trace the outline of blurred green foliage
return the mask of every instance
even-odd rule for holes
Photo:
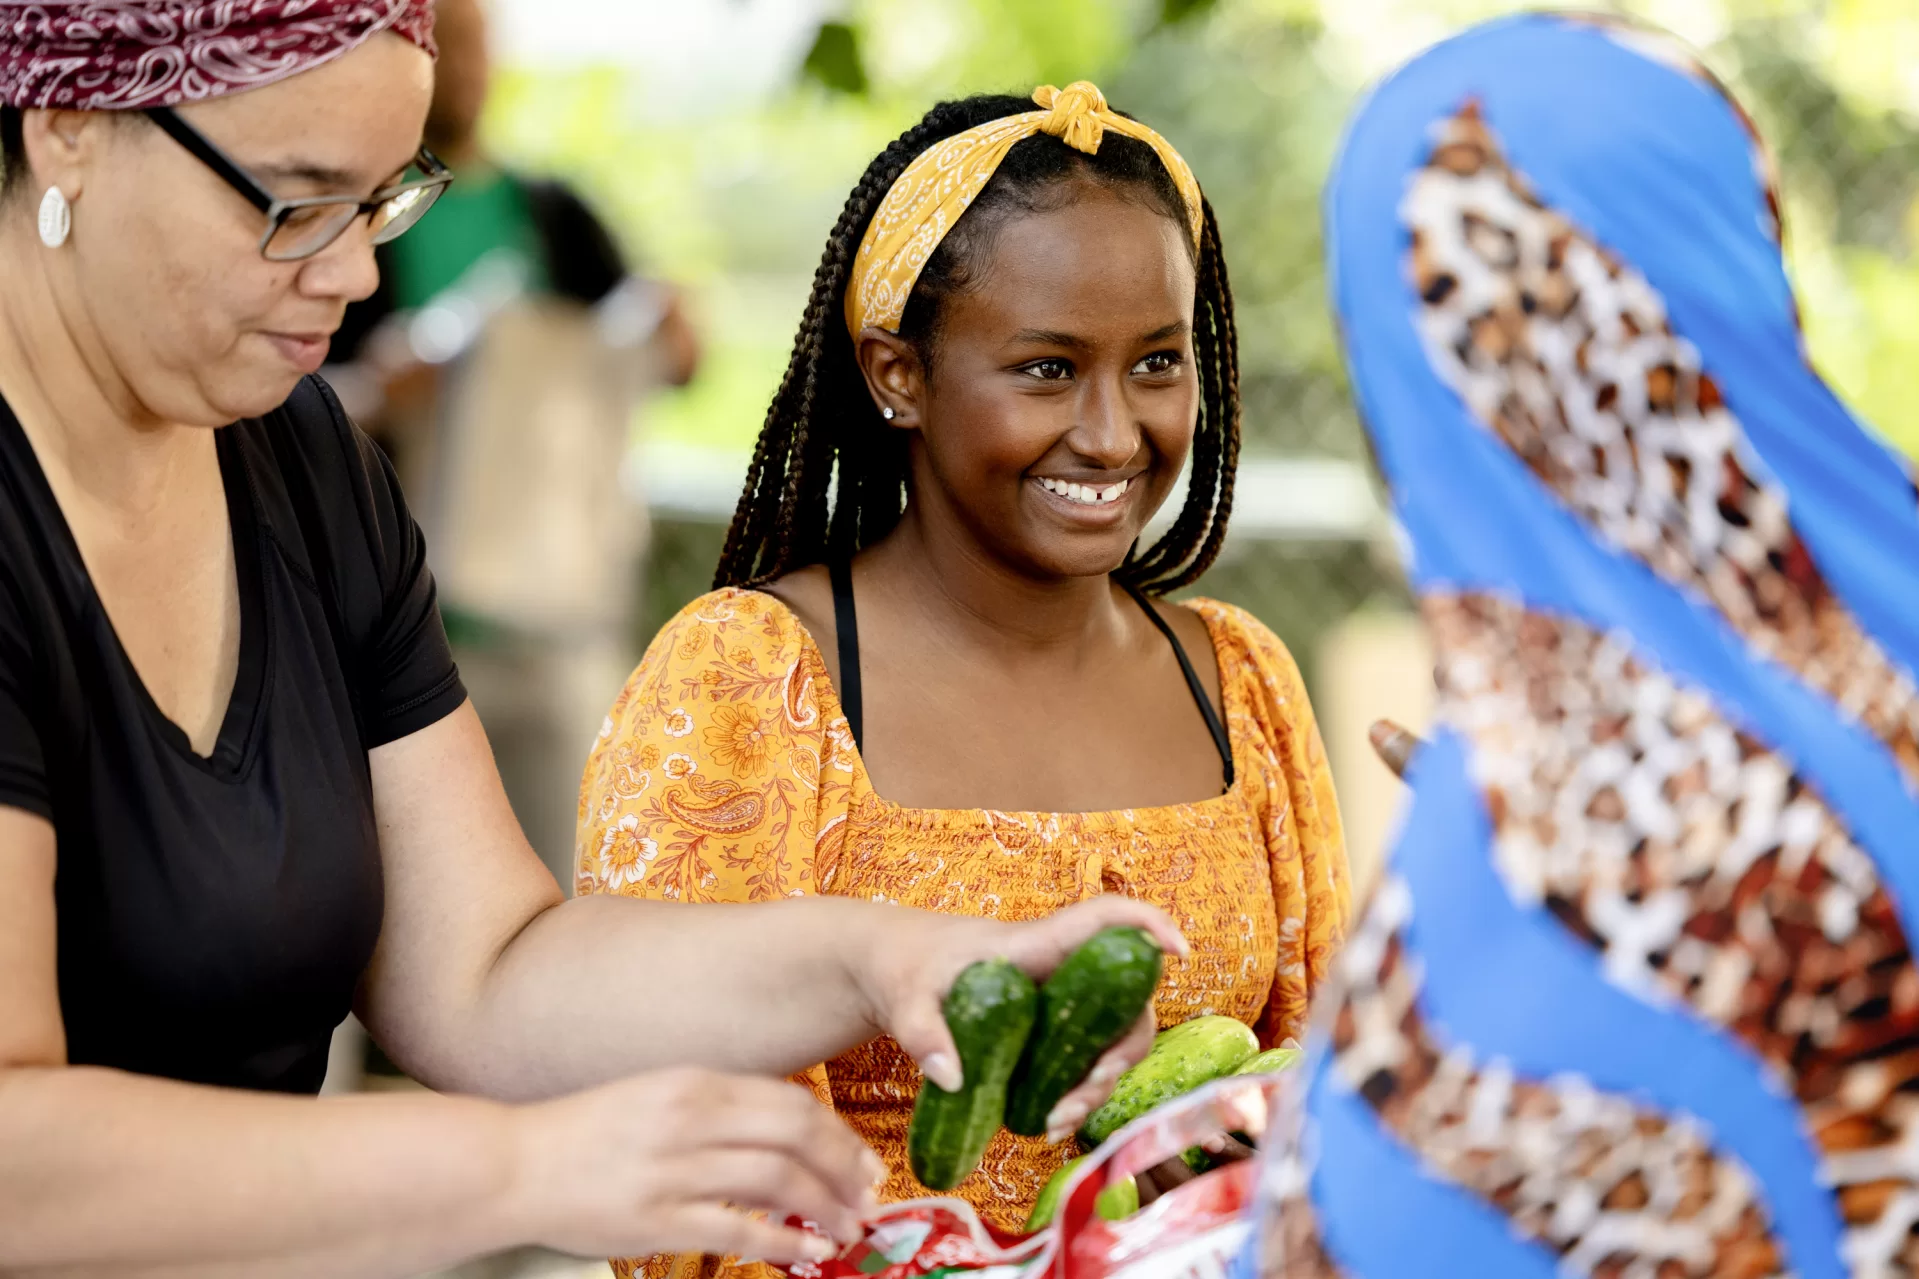
[[[869,84],[861,56],[857,28],[843,22],[829,21],[821,24],[811,48],[802,64],[802,72],[828,89],[856,96],[867,93]]]
[[[648,111],[630,70],[503,71],[488,123],[499,148],[525,164],[570,173],[608,210],[652,269],[693,284],[712,355],[696,385],[653,406],[652,430],[733,450],[750,442],[781,371],[824,237],[861,167],[939,97],[1087,78],[1173,139],[1192,162],[1220,216],[1240,310],[1249,450],[1362,456],[1324,303],[1318,197],[1345,116],[1367,81],[1427,39],[1513,5],[1495,0],[848,0],[824,23],[787,82],[753,96],[721,88],[686,112]],[[1919,270],[1911,256],[1919,181],[1919,127],[1898,109],[1918,89],[1919,23],[1904,0],[1650,0],[1611,7],[1677,23],[1750,106],[1777,153],[1787,189],[1788,251],[1816,361],[1860,411],[1896,442],[1919,451]]]
[[[1518,7],[1502,0],[844,0],[779,85],[750,94],[724,83],[678,112],[650,108],[632,70],[504,71],[488,125],[500,150],[525,164],[569,173],[610,213],[650,268],[692,285],[710,356],[695,385],[654,402],[646,413],[650,432],[732,451],[749,447],[786,361],[822,245],[849,188],[872,156],[939,98],[1087,79],[1173,140],[1191,162],[1219,215],[1239,311],[1247,451],[1364,458],[1325,298],[1318,198],[1346,117],[1366,85],[1423,46],[1472,21]],[[1812,358],[1843,395],[1890,440],[1919,454],[1919,264],[1914,257],[1919,148],[1919,7],[1910,0],[1637,0],[1601,6],[1659,21],[1693,43],[1754,113],[1784,173],[1788,265],[1799,291]],[[1395,570],[1372,547],[1238,544],[1204,582],[1204,591],[1246,605],[1277,629],[1309,668],[1325,630],[1359,607],[1402,600]],[[658,527],[640,639],[709,581],[720,531],[694,522]]]

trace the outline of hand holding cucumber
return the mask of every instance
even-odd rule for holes
[[[1001,1123],[1016,1134],[1063,1140],[1105,1086],[1100,1072],[1114,1069],[1130,1043],[1151,1035],[1153,994],[1161,973],[1161,944],[1139,927],[1103,927],[1056,966],[1042,988],[1005,958],[976,962],[961,972],[943,1003],[942,1019],[961,1056],[961,1086],[950,1090],[929,1074],[916,1103],[909,1132],[908,1159],[920,1183],[936,1190],[951,1190],[971,1174]]]
[[[1184,957],[1188,946],[1166,914],[1149,904],[1111,894],[1081,903],[1040,920],[1020,924],[901,911],[899,925],[879,939],[885,952],[856,965],[875,1028],[891,1035],[920,1065],[927,1078],[950,1093],[960,1090],[964,1081],[961,1058],[941,1008],[960,973],[976,962],[1003,959],[1038,983],[1048,978],[1084,943],[1106,928],[1140,928],[1165,950]],[[1086,1077],[1054,1106],[1049,1129],[1063,1138],[1108,1095],[1115,1080],[1150,1048],[1155,1025],[1149,1006],[1128,1031],[1099,1057]]]

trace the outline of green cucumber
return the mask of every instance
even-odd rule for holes
[[[1002,1124],[1008,1083],[1032,1028],[1039,999],[1032,979],[1004,959],[973,963],[956,978],[942,1005],[943,1015],[959,1053],[963,1079],[959,1090],[950,1092],[929,1080],[924,1080],[912,1114],[908,1137],[908,1162],[915,1177],[928,1188],[940,1191],[953,1189],[975,1170],[991,1138]]]
[[[1058,1202],[1067,1181],[1087,1156],[1081,1155],[1070,1161],[1054,1174],[1042,1190],[1024,1227],[1024,1232],[1030,1234],[1042,1229],[1051,1223],[1057,1211]],[[1139,1195],[1136,1180],[1127,1177],[1100,1190],[1095,1200],[1095,1213],[1104,1220],[1121,1220],[1139,1209]]]
[[[1140,1200],[1137,1182],[1133,1177],[1127,1177],[1102,1189],[1095,1200],[1095,1213],[1104,1220],[1115,1221],[1124,1219],[1139,1210]]]
[[[1237,1075],[1276,1073],[1294,1066],[1303,1057],[1303,1051],[1297,1048],[1279,1047],[1262,1052],[1251,1058],[1230,1073]]]
[[[1006,1126],[1014,1133],[1031,1137],[1045,1134],[1047,1117],[1063,1096],[1083,1080],[1097,1059],[1137,1021],[1150,1002],[1161,975],[1161,949],[1141,928],[1117,927],[1103,930],[1076,949],[1040,988],[1037,1022],[1015,1074],[1006,1111]]]
[[[1253,1031],[1235,1018],[1207,1015],[1160,1032],[1146,1058],[1121,1076],[1110,1099],[1089,1117],[1079,1132],[1080,1142],[1090,1150],[1130,1122],[1167,1101],[1232,1072],[1260,1051]]]

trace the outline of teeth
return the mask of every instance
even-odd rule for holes
[[[1128,489],[1130,481],[1123,481],[1103,488],[1042,477],[1040,481],[1043,488],[1081,504],[1092,505],[1108,504],[1118,500]]]

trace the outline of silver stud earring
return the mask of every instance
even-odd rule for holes
[[[886,406],[881,409],[882,416],[885,420],[890,421],[896,417],[896,412],[891,406]]]
[[[46,191],[38,209],[38,233],[41,240],[48,248],[59,248],[66,242],[71,229],[71,212],[68,200],[57,186],[51,186]]]

